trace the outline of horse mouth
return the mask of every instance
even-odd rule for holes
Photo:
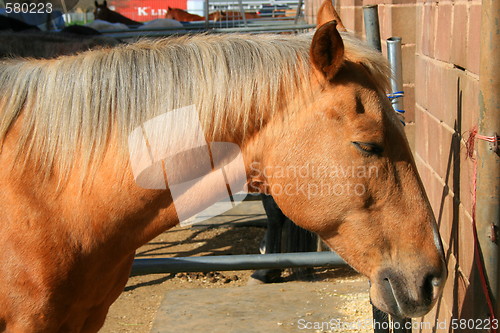
[[[432,296],[426,297],[422,297],[416,300],[411,298],[407,293],[408,288],[403,284],[398,281],[395,282],[388,278],[382,278],[377,284],[372,285],[371,290],[371,303],[380,310],[398,318],[414,318],[421,317],[429,312],[432,308],[436,300]]]
[[[382,285],[378,287],[381,288],[380,297],[370,297],[372,304],[380,310],[393,316],[401,318],[405,317],[397,300],[390,282],[387,278],[382,280]]]

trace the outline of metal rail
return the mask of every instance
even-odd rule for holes
[[[305,31],[316,27],[315,25],[307,24],[299,24],[295,25],[285,21],[286,24],[274,25],[267,25],[265,21],[261,24],[253,24],[249,22],[247,27],[219,28],[212,26],[207,30],[204,24],[191,24],[184,27],[168,28],[155,28],[135,30],[114,30],[101,31],[102,34],[108,37],[119,38],[155,37],[169,36],[177,34],[196,33],[206,32],[211,33],[260,33],[293,32]]]
[[[168,258],[136,259],[133,264],[131,275],[133,276],[147,274],[158,274],[188,272],[230,271],[237,270],[276,269],[280,268],[307,267],[330,267],[346,265],[343,259],[334,252],[302,252],[300,253],[244,255],[231,255],[196,257],[180,257]]]

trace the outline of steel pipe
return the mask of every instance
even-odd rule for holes
[[[366,36],[367,43],[372,47],[380,52],[381,52],[380,30],[379,26],[378,9],[378,5],[368,5],[363,7],[364,21]]]
[[[401,49],[402,39],[399,37],[392,37],[387,40],[387,54],[392,73],[391,78],[391,87],[392,93],[400,92],[403,91],[402,64],[402,53]],[[391,100],[393,107],[396,111],[401,113],[404,109],[403,99],[402,95],[399,97],[392,95]]]
[[[301,253],[296,253],[253,255],[232,255],[193,257],[158,258],[148,259],[136,259],[133,264],[131,275],[134,276],[148,274],[163,274],[168,273],[191,272],[225,271],[240,270],[273,269],[279,269],[297,267],[329,267],[347,265],[335,252],[303,252]]]

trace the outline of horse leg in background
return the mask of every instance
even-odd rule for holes
[[[317,251],[318,243],[318,238],[316,234],[302,228],[298,226],[289,219],[287,217],[284,225],[285,241],[285,251],[289,253],[296,252],[313,252]],[[313,268],[309,267],[307,268],[291,268],[292,276],[296,279],[310,279],[313,274]]]
[[[281,211],[271,196],[261,194],[262,202],[268,219],[267,228],[264,239],[265,243],[265,249],[264,253],[280,253],[281,251],[283,225],[287,219],[287,218]],[[252,278],[251,283],[272,283],[281,281],[281,269],[261,269],[254,272],[251,277]]]
[[[313,252],[317,250],[317,243],[318,239],[316,234],[310,232],[298,226],[284,215],[272,197],[273,196],[262,195],[262,202],[268,218],[268,225],[264,240],[265,240],[265,249],[264,253],[282,253],[282,242],[283,230],[286,238],[284,249],[286,253],[297,252]],[[255,271],[252,275],[254,282],[271,283],[281,281],[282,269],[264,269]],[[296,278],[301,279],[311,278],[313,268],[293,268],[292,273]]]

